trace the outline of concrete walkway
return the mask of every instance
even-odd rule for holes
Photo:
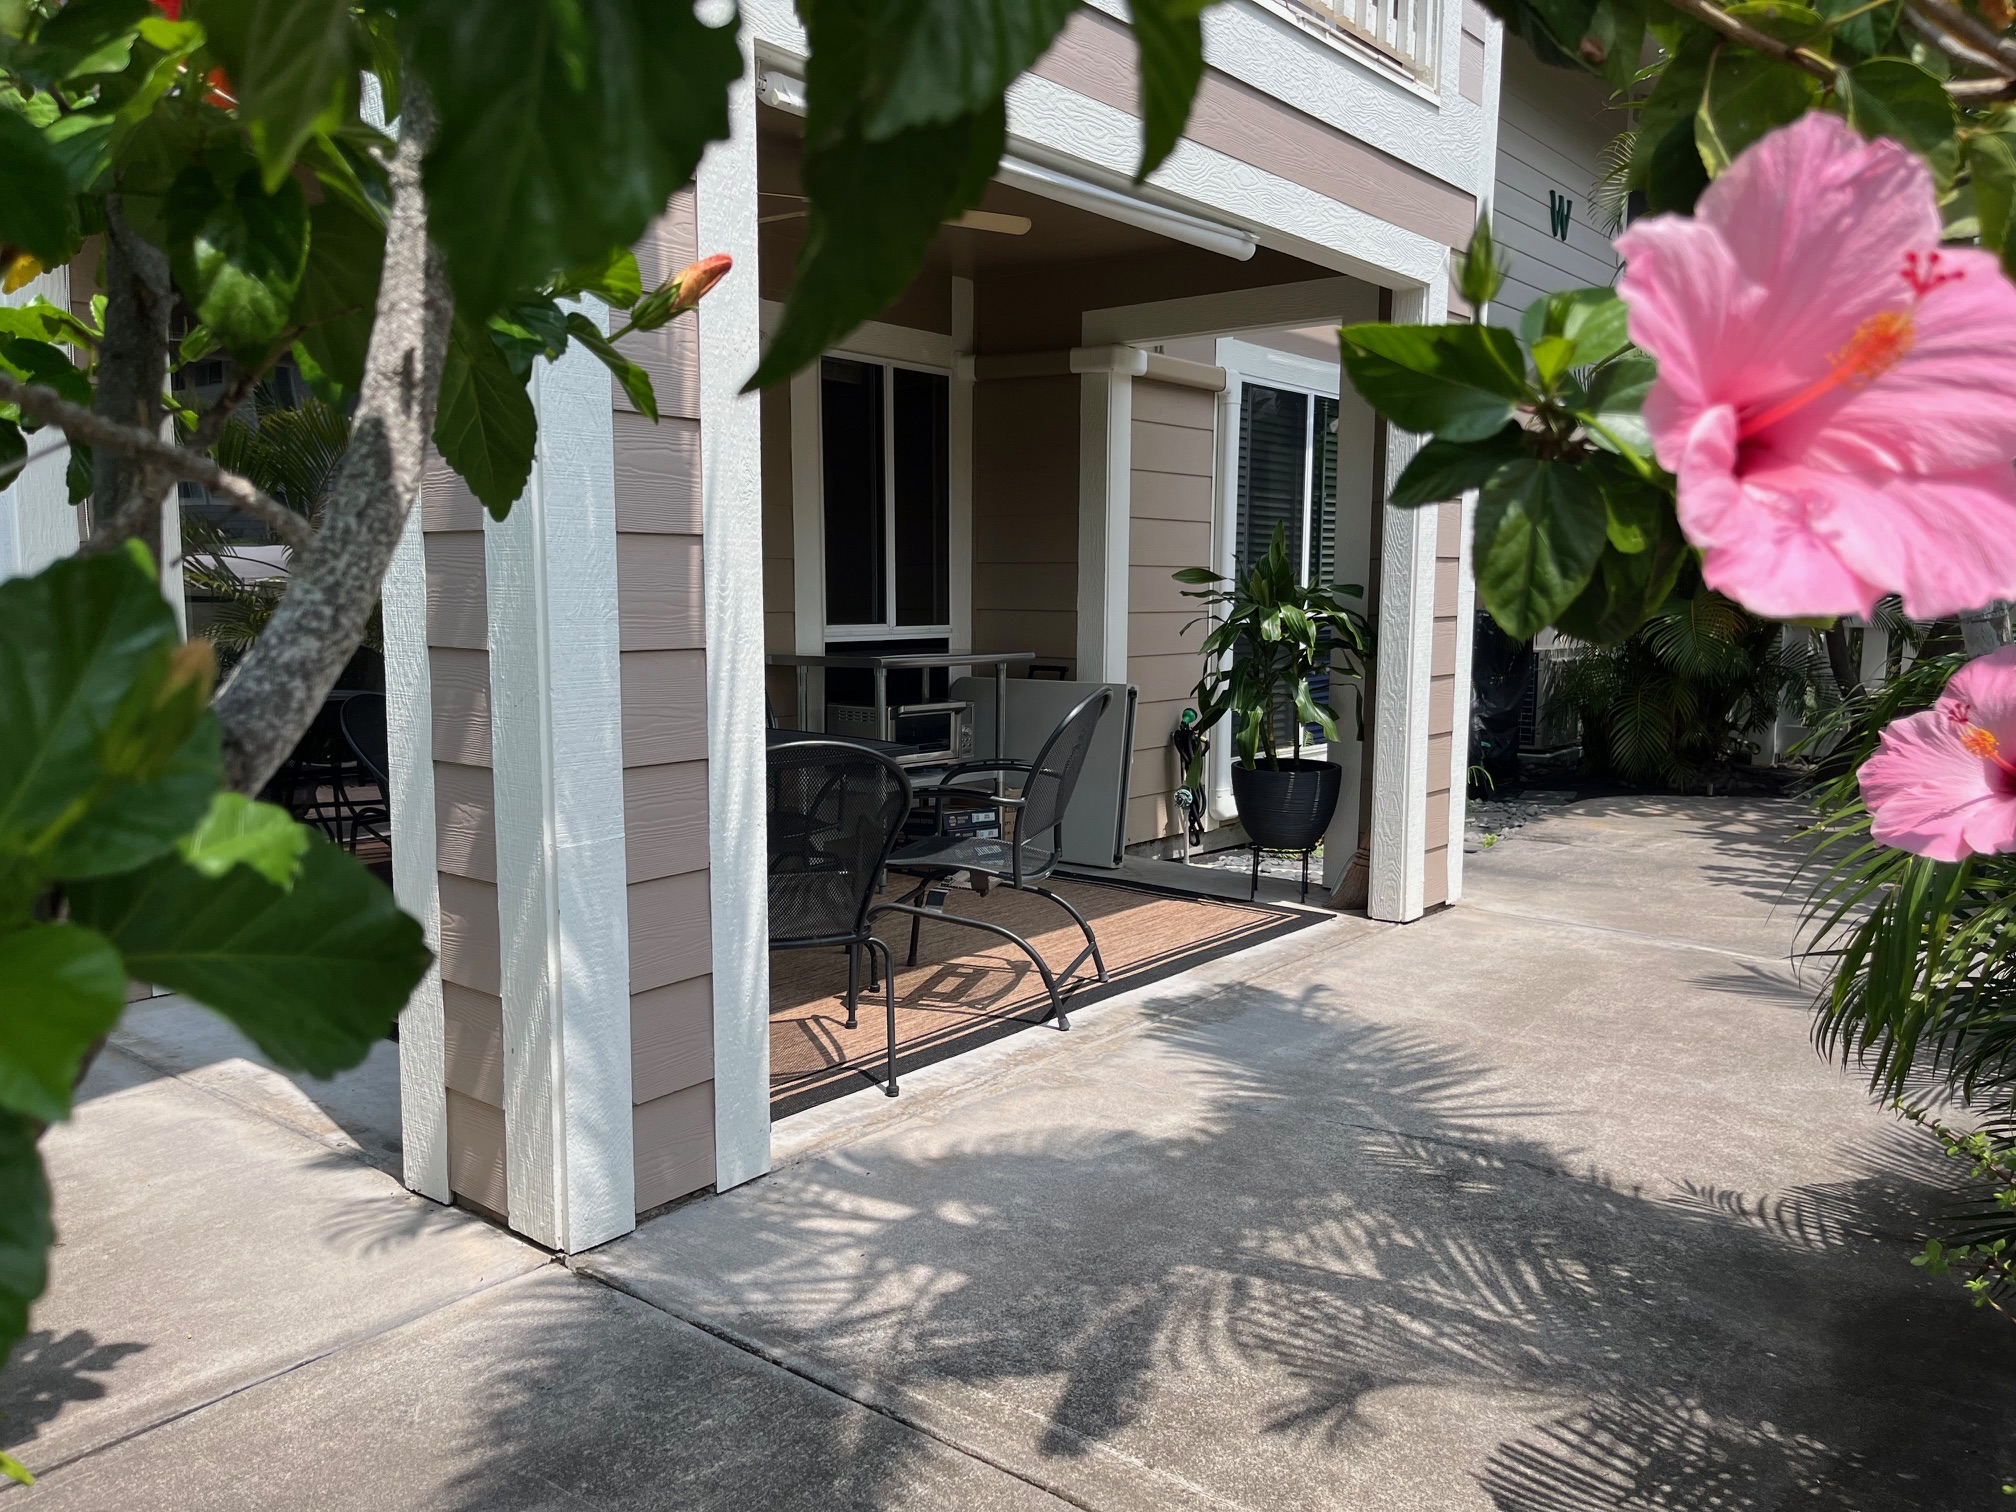
[[[1810,1049],[1805,991],[1787,967],[1790,808],[1728,801],[1616,800],[1575,806],[1468,860],[1470,901],[1405,930],[1342,919],[1076,1016],[1069,1035],[1034,1030],[908,1078],[903,1099],[849,1098],[779,1126],[780,1170],[745,1189],[683,1207],[564,1269],[491,1227],[404,1196],[378,1168],[391,1144],[370,1095],[316,1087],[313,1100],[244,1061],[190,1050],[172,1022],[109,1055],[75,1124],[50,1136],[65,1241],[32,1348],[0,1377],[0,1441],[47,1475],[22,1508],[875,1508],[1606,1509],[1978,1509],[2016,1466],[2016,1335],[1905,1263],[1934,1197],[1921,1151]]]

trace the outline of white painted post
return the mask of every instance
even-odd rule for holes
[[[505,521],[486,524],[493,761],[502,977],[507,1183],[511,1226],[539,1243],[567,1252],[583,1250],[635,1227],[629,979],[612,407],[609,375],[578,342],[560,361],[535,367],[531,389],[540,420],[539,450],[527,490]],[[606,311],[585,302],[581,311],[606,328]]]
[[[1459,565],[1456,636],[1454,720],[1447,869],[1448,902],[1455,903],[1462,897],[1471,715],[1475,593],[1472,550],[1477,506],[1476,492],[1465,493],[1460,518]]]
[[[48,426],[27,438],[29,455],[37,458],[0,492],[0,579],[16,576],[32,576],[58,560],[75,552],[79,544],[78,509],[68,503],[66,472],[70,451],[57,430]],[[67,267],[44,272],[13,293],[0,297],[0,305],[20,306],[40,295],[66,310],[69,306],[69,275]]]
[[[395,897],[400,907],[421,923],[427,945],[439,955],[440,916],[432,735],[432,700],[426,624],[426,579],[422,502],[415,499],[381,591],[389,757],[391,841]],[[399,1058],[403,1178],[406,1186],[441,1203],[451,1201],[447,1156],[444,1007],[438,959],[415,988],[399,1020]]]
[[[1378,663],[1369,915],[1398,923],[1419,917],[1424,911],[1429,698],[1432,669],[1432,610],[1436,564],[1436,509],[1404,509],[1385,504],[1377,651]],[[1419,323],[1440,317],[1440,290],[1395,290],[1392,319],[1397,323]],[[1423,439],[1388,424],[1386,489],[1388,494]]]
[[[1079,550],[1077,588],[1077,676],[1080,681],[1126,682],[1127,678],[1131,496],[1132,379],[1146,373],[1147,352],[1129,346],[1077,347],[1070,354],[1071,371],[1081,374]]]
[[[699,251],[732,255],[736,271],[713,291],[699,311],[699,378],[702,442],[705,628],[709,727],[709,814],[716,1186],[723,1191],[761,1175],[770,1168],[768,910],[761,504],[761,434],[759,400],[740,391],[759,361],[761,341],[757,225],[757,167],[752,65],[730,91],[731,137],[710,147],[697,176],[696,222]],[[799,557],[800,571],[819,571],[820,557]]]

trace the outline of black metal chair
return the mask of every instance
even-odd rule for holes
[[[902,912],[912,918],[908,964],[915,966],[922,920],[936,919],[988,932],[1016,944],[1036,964],[1051,999],[1051,1014],[1061,1031],[1069,1027],[1058,982],[1068,982],[1089,957],[1101,983],[1109,980],[1094,931],[1081,912],[1066,899],[1042,885],[1061,861],[1061,827],[1097,728],[1114,695],[1102,688],[1076,705],[1049,736],[1033,761],[973,760],[950,767],[936,786],[918,789],[917,800],[939,805],[939,834],[901,847],[889,858],[889,870],[921,878],[917,887],[901,900],[871,909],[868,922],[883,912]],[[1000,924],[945,911],[945,879],[966,872],[982,893],[995,883],[1045,897],[1066,911],[1084,933],[1087,945],[1061,972],[1054,974],[1029,941]],[[996,809],[1014,818],[1013,835],[995,839],[946,835],[942,823],[947,804]],[[979,774],[1021,777],[1020,793],[1009,797],[963,780]]]
[[[362,777],[378,787],[377,801],[360,800],[347,784],[339,790],[339,801],[348,810],[350,849],[355,851],[357,834],[363,831],[382,843],[389,843],[390,819],[389,746],[385,695],[372,692],[359,692],[346,699],[339,707],[338,724],[349,755]]]
[[[865,949],[884,989],[887,1018],[887,1096],[897,1096],[895,986],[888,945],[873,935],[871,909],[880,879],[913,802],[913,786],[904,771],[884,755],[847,742],[810,738],[771,746],[768,751],[769,945],[774,950],[844,947],[848,955],[847,1028],[857,1027],[861,955]]]

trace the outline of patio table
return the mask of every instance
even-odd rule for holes
[[[1035,661],[1036,652],[915,653],[862,654],[858,653],[775,653],[767,656],[767,665],[793,668],[796,672],[800,725],[809,719],[809,671],[814,668],[866,669],[873,675],[875,725],[884,742],[893,734],[886,679],[890,670],[976,668],[991,665],[995,671],[995,758],[1004,758],[1008,668]]]

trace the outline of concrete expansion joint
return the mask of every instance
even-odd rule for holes
[[[1775,967],[1797,966],[1795,960],[1763,956],[1750,952],[1711,944],[1701,941],[1509,908],[1494,904],[1468,903],[1476,911],[1525,922],[1554,925],[1569,929],[1602,934],[1675,948],[1709,953],[1728,958]]]
[[[627,1285],[619,1279],[580,1265],[569,1265],[575,1275],[631,1299],[801,1381],[826,1394],[852,1404],[939,1443],[963,1457],[985,1465],[1066,1505],[1090,1512],[1105,1510],[1064,1488],[1038,1478],[881,1401],[853,1391],[843,1379],[768,1346],[751,1337],[705,1317],[670,1306]]]

